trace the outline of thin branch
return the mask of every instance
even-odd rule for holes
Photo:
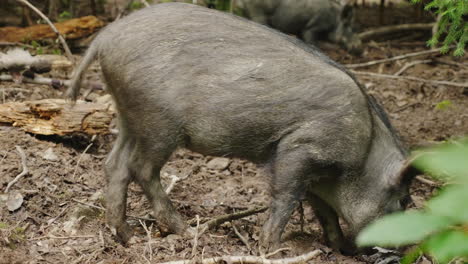
[[[230,214],[221,215],[221,216],[211,219],[202,219],[201,222],[205,221],[204,225],[206,225],[208,229],[211,229],[222,224],[223,223],[243,218],[252,215],[266,211],[269,208],[265,206],[264,207],[256,208]],[[190,226],[196,224],[196,219],[193,219],[188,222]]]
[[[69,86],[71,82],[70,80],[54,79],[53,79],[42,77],[36,75],[35,78],[30,78],[23,76],[22,82],[24,83],[28,83],[44,85],[49,85],[53,87],[54,88],[59,88],[67,86]],[[90,86],[90,89],[100,90],[104,90],[104,85],[102,83],[98,82],[87,82],[85,81],[83,86]],[[0,75],[0,81],[5,81],[14,82],[14,80],[12,76],[7,74],[4,74]]]
[[[45,239],[73,239],[90,238],[95,238],[96,236],[89,235],[73,236],[60,236],[46,235],[48,236],[44,236],[32,238],[28,239],[28,241],[40,240]]]
[[[89,207],[99,210],[104,211],[105,213],[106,209],[104,207],[98,206],[91,204],[79,201],[79,200],[72,198],[71,200],[79,204]],[[148,218],[144,217],[140,217],[132,215],[127,215],[127,217],[134,218],[134,219],[146,221],[151,222],[156,222],[156,219]]]
[[[405,24],[386,26],[368,30],[358,34],[358,37],[363,41],[365,41],[376,37],[377,36],[396,33],[399,32],[406,31],[423,30],[427,30],[425,31],[431,30],[434,25],[434,23],[417,23],[415,24]]]
[[[289,251],[292,249],[288,247],[286,248],[280,248],[272,252],[265,255],[265,258],[268,258],[281,252],[285,251]]]
[[[197,227],[196,225],[195,231],[193,244],[192,249],[191,256],[192,260],[194,258],[196,253],[196,249],[198,246],[198,241],[200,234],[201,236],[200,229],[200,219],[199,215],[196,215]]]
[[[401,79],[405,80],[421,82],[430,84],[435,85],[445,85],[459,87],[468,87],[468,82],[466,83],[443,81],[430,80],[409,76],[397,76],[385,74],[381,74],[369,72],[355,71],[350,71],[353,73],[358,75],[362,75],[376,77],[382,78],[397,79]]]
[[[27,48],[34,48],[34,46],[18,42],[2,42],[4,41],[0,42],[0,46],[21,46]]]
[[[441,48],[437,48],[437,49],[426,50],[422,51],[405,54],[389,58],[376,60],[363,63],[351,64],[349,64],[343,65],[351,69],[362,67],[370,66],[378,64],[392,61],[399,60],[411,57],[419,56],[438,52],[442,49]]]
[[[65,40],[61,34],[47,16],[44,15],[41,11],[31,4],[26,0],[16,0],[19,2],[24,4],[30,8],[35,12],[43,19],[44,19],[51,28],[58,36],[58,38],[62,45],[69,60],[74,64],[74,59],[70,50]]]
[[[440,184],[434,181],[428,179],[421,176],[417,176],[415,177],[419,182],[435,187],[439,187],[443,185],[441,184]]]
[[[180,178],[175,175],[170,175],[171,181],[165,191],[167,195],[168,194],[171,192],[175,185],[180,179]]]
[[[288,264],[305,263],[311,260],[321,254],[323,252],[320,250],[315,250],[295,257],[287,258],[270,260],[259,256],[225,256],[209,258],[204,259],[199,263],[206,264],[229,263],[257,264]],[[193,263],[193,260],[180,260],[178,261],[173,261],[161,263],[162,264],[186,264]]]
[[[142,220],[139,220],[139,222],[144,229],[147,235],[148,242],[147,243],[148,248],[149,252],[149,256],[151,262],[153,257],[151,242],[152,238],[151,239],[152,224],[149,229]]]
[[[249,244],[247,239],[240,233],[236,227],[236,225],[232,222],[231,221],[231,225],[233,229],[235,234],[237,235],[244,245],[248,248],[250,254],[251,251],[251,248]]]
[[[9,182],[5,190],[5,193],[8,193],[9,189],[20,179],[24,176],[29,173],[29,170],[26,163],[26,156],[23,150],[20,146],[16,145],[15,147],[21,158],[22,170],[22,172],[15,177],[11,182]]]
[[[78,160],[73,173],[72,177],[74,180],[80,163],[84,155],[94,143],[93,142],[96,137],[96,135],[93,135],[92,140],[91,138],[91,142],[85,149],[81,154]]]
[[[406,63],[402,68],[395,73],[393,74],[396,76],[398,76],[405,72],[405,71],[411,67],[416,66],[414,65],[429,63],[433,60],[430,59],[428,60],[417,60],[410,62]]]

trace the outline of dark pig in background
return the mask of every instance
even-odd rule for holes
[[[308,44],[315,44],[319,40],[326,40],[338,44],[351,53],[357,55],[362,53],[361,39],[353,31],[354,12],[352,6],[348,4],[349,0],[247,0],[237,0],[236,3],[242,15],[258,23],[264,24],[288,34],[296,35]]]
[[[371,221],[387,213],[402,209],[402,205],[408,196],[409,175],[406,171],[405,154],[382,109],[370,99],[349,73],[318,51],[299,40],[245,19],[218,11],[188,4],[168,3],[144,8],[111,24],[101,32],[92,43],[76,71],[68,94],[75,100],[79,94],[80,84],[85,70],[94,59],[98,60],[109,92],[115,101],[119,116],[119,132],[117,140],[104,166],[108,178],[107,205],[107,221],[117,238],[125,242],[131,237],[131,231],[126,221],[127,185],[134,180],[141,186],[152,207],[160,229],[183,234],[187,229],[187,225],[179,213],[173,207],[160,182],[160,170],[174,150],[180,146],[206,155],[240,157],[265,165],[270,170],[272,195],[270,214],[263,228],[262,245],[269,250],[279,245],[282,232],[294,209],[301,200],[310,201],[323,228],[326,239],[333,248],[343,250],[347,248],[338,220],[339,215],[347,222],[352,236]]]

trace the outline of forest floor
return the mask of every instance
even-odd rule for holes
[[[103,170],[103,162],[115,139],[115,135],[99,136],[92,142],[85,138],[63,138],[56,136],[38,136],[26,133],[16,127],[0,126],[0,189],[2,193],[10,181],[22,171],[21,160],[14,146],[19,146],[24,150],[29,173],[13,186],[11,192],[19,192],[24,198],[21,208],[10,213],[0,199],[0,263],[154,263],[185,259],[226,255],[248,255],[257,253],[256,245],[261,227],[267,216],[266,212],[224,224],[203,234],[193,248],[194,238],[171,235],[163,237],[150,222],[143,222],[128,218],[136,234],[126,248],[114,241],[105,225],[105,212],[97,207],[104,207],[103,194],[106,182]],[[209,157],[181,149],[176,152],[162,170],[162,180],[166,186],[170,180],[169,175],[188,176],[176,184],[170,195],[174,205],[187,221],[197,216],[209,218],[269,204],[268,179],[263,170],[244,160],[232,159],[219,170],[207,163],[215,157]],[[382,103],[395,127],[409,147],[456,138],[468,134],[468,87],[457,87],[397,79],[389,79],[358,75],[358,80]],[[322,232],[311,207],[304,203],[305,224],[302,231],[299,211],[295,211],[284,232],[282,246],[291,248],[272,257],[275,258],[293,256],[320,248],[323,252],[310,263],[372,263],[372,259],[365,256],[344,256],[328,248],[321,236]],[[431,80],[442,80],[456,82],[466,82],[468,75],[466,57],[459,59],[437,53],[357,69],[356,70],[387,74],[393,74],[410,61],[428,59],[432,61],[413,66],[401,74]],[[334,59],[343,64],[357,63],[390,57],[426,49],[424,41],[414,39],[366,43],[364,56],[354,57],[334,46],[326,45],[323,50]],[[63,97],[63,92],[44,85],[19,84],[0,82],[0,101],[6,102]],[[128,215],[149,217],[150,207],[138,185],[130,184],[128,199]],[[435,191],[435,187],[415,181],[411,189],[412,207],[420,208],[426,199]],[[251,250],[244,244],[234,230],[233,224],[246,239]],[[151,231],[151,238],[147,234],[144,225]],[[96,98],[105,92],[96,90]]]

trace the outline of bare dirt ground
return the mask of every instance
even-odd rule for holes
[[[26,133],[18,128],[0,125],[0,191],[4,191],[8,183],[22,171],[21,159],[14,146],[20,146],[24,151],[29,172],[13,186],[10,192],[19,192],[24,198],[22,205],[12,213],[0,199],[0,263],[154,263],[199,257],[258,254],[256,247],[262,223],[266,218],[267,213],[262,213],[221,225],[217,229],[207,232],[200,237],[195,248],[193,238],[174,235],[162,236],[152,223],[128,218],[136,234],[126,248],[114,241],[105,225],[105,213],[100,208],[105,206],[103,196],[105,180],[102,164],[115,139],[114,135],[100,136],[91,143],[89,138],[68,138],[37,136]],[[184,150],[178,150],[162,170],[164,184],[168,185],[171,175],[188,176],[176,184],[169,197],[187,221],[197,216],[211,218],[269,204],[268,178],[263,171],[247,161],[232,158],[223,169],[213,169],[208,163],[214,157],[207,157]],[[396,128],[410,147],[429,142],[446,140],[468,134],[468,88],[426,84],[419,82],[358,76],[359,81],[383,104]],[[287,226],[282,245],[291,249],[273,256],[280,257],[295,256],[318,248],[325,251],[311,263],[372,263],[371,259],[364,256],[347,257],[331,250],[324,243],[321,230],[311,208],[305,204],[305,225],[302,231],[299,211],[295,212]],[[431,58],[431,63],[417,64],[402,74],[426,79],[464,82],[468,81],[468,69],[466,57],[459,59],[435,53],[430,55],[377,65],[356,70],[393,74],[410,61]],[[364,56],[356,58],[335,47],[328,46],[324,49],[331,57],[344,64],[363,62],[426,49],[423,41],[414,39],[401,41],[397,40],[366,44]],[[62,91],[41,85],[17,84],[2,82],[0,86],[0,101],[5,102],[62,97]],[[128,215],[150,217],[150,208],[139,186],[131,185],[129,190]],[[435,191],[434,187],[415,181],[412,187],[413,207],[421,207],[428,196]],[[246,240],[249,247],[244,244],[234,230],[234,225]],[[150,239],[144,227],[150,229]]]

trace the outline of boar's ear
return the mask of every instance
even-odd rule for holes
[[[402,167],[396,176],[395,182],[394,182],[396,186],[405,185],[409,185],[414,178],[418,175],[422,174],[424,173],[415,167],[414,167],[412,163],[414,162],[415,158],[411,158],[404,162],[404,163]]]

